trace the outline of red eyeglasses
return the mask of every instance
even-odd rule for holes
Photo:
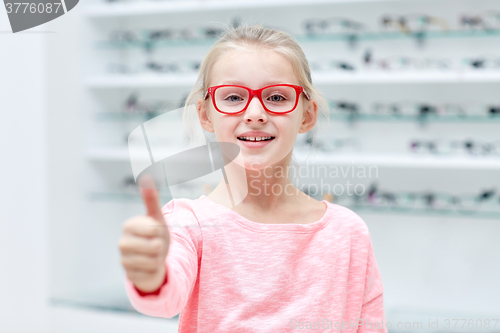
[[[280,114],[292,112],[296,107],[302,92],[308,100],[310,99],[303,87],[295,85],[285,84],[278,84],[260,88],[262,89],[253,90],[247,87],[235,85],[222,85],[209,87],[204,97],[206,100],[210,94],[216,110],[224,114],[237,114],[246,110],[254,96],[257,96],[265,110],[271,113]]]

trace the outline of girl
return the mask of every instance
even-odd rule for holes
[[[297,329],[328,329],[346,332],[387,332],[383,303],[383,287],[367,226],[357,214],[346,208],[325,200],[318,201],[305,194],[291,184],[288,173],[297,134],[310,131],[315,125],[319,112],[328,112],[325,101],[313,86],[308,62],[301,48],[288,34],[259,26],[242,26],[228,30],[211,49],[201,65],[197,85],[186,101],[186,106],[195,102],[199,123],[207,131],[215,134],[217,141],[234,143],[239,146],[242,158],[226,167],[229,183],[222,181],[214,191],[195,200],[174,199],[160,209],[157,192],[147,178],[142,184],[141,190],[148,214],[127,220],[119,245],[126,274],[125,285],[128,297],[136,310],[149,316],[171,318],[180,313],[179,332],[288,332]],[[244,169],[246,176],[243,181],[236,176],[239,169]],[[228,191],[234,197],[241,197],[235,204],[227,198]]]

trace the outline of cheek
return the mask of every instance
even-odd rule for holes
[[[302,111],[300,110],[296,110],[300,112],[295,113],[292,117],[292,115],[280,124],[280,128],[287,136],[291,136],[295,135],[298,131],[301,125],[302,121]]]
[[[235,137],[236,133],[236,129],[238,124],[238,120],[224,117],[217,117],[214,120],[213,125],[214,123],[214,128],[218,138],[223,139],[232,139]]]

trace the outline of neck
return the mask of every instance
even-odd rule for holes
[[[225,166],[223,172],[223,178],[217,187],[209,196],[210,199],[231,208],[241,204],[253,206],[255,205],[265,209],[269,209],[298,199],[304,194],[294,186],[289,178],[289,171],[292,151],[281,161],[273,165],[265,166],[259,166],[253,163],[252,167],[243,167],[244,161],[241,154],[234,160]]]

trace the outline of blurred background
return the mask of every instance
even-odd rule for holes
[[[135,312],[126,296],[117,244],[126,218],[145,212],[132,173],[127,147],[129,133],[145,121],[181,106],[195,82],[199,64],[225,25],[256,24],[289,32],[300,43],[311,65],[313,83],[329,102],[329,126],[323,121],[312,133],[299,135],[294,155],[298,165],[317,170],[328,170],[328,176],[312,174],[301,180],[300,188],[311,196],[347,206],[361,216],[368,225],[384,286],[386,318],[394,326],[388,331],[439,331],[500,332],[500,129],[500,2],[496,0],[265,0],[155,0],[88,0],[58,19],[23,32],[12,34],[6,12],[0,9],[0,97],[2,117],[0,134],[2,185],[0,193],[0,316],[4,332],[176,332],[178,319],[151,318]],[[179,186],[175,195],[194,198],[209,192],[216,182],[210,178],[202,178]],[[177,142],[181,121],[160,140]]]

